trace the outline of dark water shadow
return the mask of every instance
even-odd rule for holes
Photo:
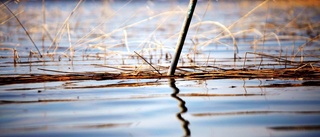
[[[198,117],[216,116],[224,116],[241,115],[257,115],[274,114],[305,114],[303,115],[312,114],[320,114],[320,111],[238,111],[234,112],[224,112],[208,113],[196,113],[191,115]]]
[[[0,129],[0,132],[4,134],[16,134],[30,132],[38,132],[50,130],[58,130],[65,129],[72,130],[91,129],[107,129],[123,127],[128,127],[133,123],[109,123],[95,124],[85,123],[83,124],[71,126],[65,125],[62,126],[50,125],[43,124],[45,125],[29,126],[27,126],[19,128],[8,128]]]
[[[320,125],[299,125],[297,126],[282,126],[274,127],[270,127],[268,128],[274,130],[279,131],[303,131],[316,130],[320,130]]]
[[[172,89],[173,89],[173,93],[171,94],[171,98],[172,97],[178,101],[179,103],[180,112],[177,113],[176,116],[181,123],[182,123],[182,127],[184,131],[184,136],[187,137],[185,136],[190,136],[191,134],[191,132],[189,128],[189,121],[185,119],[181,116],[182,114],[187,112],[188,110],[186,106],[184,105],[186,104],[184,100],[181,99],[178,95],[180,90],[176,87],[175,83],[175,79],[169,79],[169,84]]]

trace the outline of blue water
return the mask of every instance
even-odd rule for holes
[[[297,77],[297,79],[222,79],[194,80],[178,79],[174,81],[167,79],[139,79],[66,81],[12,84],[0,84],[0,136],[150,136],[245,136],[265,137],[276,136],[320,136],[320,93],[317,84],[309,85],[303,82],[312,81]],[[7,2],[8,7],[14,12],[29,32],[44,57],[40,58],[35,48],[21,27],[8,11],[3,6],[1,10],[5,18],[0,18],[0,77],[27,74],[61,74],[50,70],[60,71],[64,73],[93,72],[125,73],[129,70],[135,73],[151,70],[149,66],[133,52],[136,51],[162,72],[166,73],[165,67],[169,66],[188,3],[184,1],[85,1],[71,14],[78,1],[46,1],[44,21],[41,1],[23,1],[19,3]],[[263,53],[295,62],[306,61],[315,61],[309,66],[317,69],[319,65],[319,39],[308,42],[320,32],[318,25],[319,19],[318,7],[290,2],[270,1],[266,3],[262,1],[242,1],[199,1],[195,13],[184,47],[179,66],[204,66],[208,72],[217,70],[208,66],[220,67],[225,69],[236,68],[285,68],[284,63],[264,56],[261,63],[261,56],[249,54],[245,60],[245,52]],[[236,62],[233,60],[234,50],[233,39],[220,26],[228,27],[234,36],[239,49]],[[14,65],[14,48],[19,55]],[[297,64],[286,64],[286,67],[291,67]],[[51,43],[56,38],[56,45]],[[314,83],[319,83],[316,78]],[[235,26],[229,27],[236,22]],[[243,66],[245,61],[247,66]],[[247,17],[243,16],[250,13]]]
[[[134,83],[155,82],[159,85],[132,87],[118,87],[118,81],[84,81],[71,81],[72,85],[65,85],[69,82],[55,82],[39,83],[41,92],[33,89],[29,90],[22,87],[37,87],[33,84],[21,84],[2,86],[2,91],[0,92],[1,134],[7,136],[26,136],[45,135],[54,136],[58,135],[83,136],[91,135],[100,136],[183,136],[187,134],[194,136],[265,136],[289,136],[294,135],[315,136],[320,134],[318,128],[311,130],[302,128],[306,126],[320,126],[320,111],[319,107],[320,101],[320,94],[315,86],[283,87],[263,87],[269,85],[286,82],[301,84],[302,80],[236,80],[203,80],[185,81],[179,78],[174,85],[165,80],[146,80],[141,82],[134,80],[124,80],[125,83]],[[291,130],[274,130],[275,127],[293,127]],[[80,88],[94,85],[102,87],[88,88]],[[101,88],[106,85],[114,85],[107,88]],[[21,89],[10,90],[15,87],[20,87]],[[300,125],[301,130],[293,128]],[[236,88],[230,87],[229,85],[235,86]]]

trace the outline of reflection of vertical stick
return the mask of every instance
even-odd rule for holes
[[[243,80],[243,86],[245,93],[246,94],[247,94],[246,85],[246,80],[245,79],[241,79]]]
[[[178,63],[179,58],[183,47],[184,43],[189,27],[193,14],[194,11],[196,6],[197,0],[190,0],[189,6],[189,10],[187,15],[184,21],[184,23],[182,27],[176,48],[176,51],[173,59],[172,60],[171,65],[168,71],[167,75],[171,76],[174,75],[176,67]]]
[[[182,110],[176,115],[178,119],[182,122],[182,126],[185,133],[184,132],[184,136],[190,136],[191,134],[190,130],[188,126],[189,126],[189,121],[184,119],[181,115],[181,114],[186,113],[188,109],[187,108],[185,105],[185,101],[180,98],[177,96],[179,92],[179,90],[176,86],[175,84],[175,80],[173,79],[169,79],[169,83],[171,88],[173,89],[173,93],[170,95],[174,98],[179,102],[179,108]]]

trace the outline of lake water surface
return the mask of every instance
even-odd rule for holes
[[[320,136],[320,102],[319,79],[305,78],[297,76],[296,78],[240,79],[134,79],[96,80],[78,80],[8,84],[1,82],[0,89],[0,136],[126,136],[130,137],[153,136],[206,136],[281,137]],[[150,67],[134,53],[135,50],[164,74],[169,66],[176,42],[187,7],[188,1],[92,1],[87,0],[75,8],[79,1],[45,1],[45,5],[38,1],[7,2],[8,7],[14,12],[29,32],[44,58],[39,58],[39,54],[19,24],[4,6],[0,8],[2,15],[0,29],[1,46],[0,53],[0,77],[46,74],[50,75],[83,72],[101,72],[123,73],[129,70],[135,73],[150,71]],[[304,60],[312,62],[300,67],[310,67],[310,69],[319,69],[320,52],[319,48],[320,14],[317,1],[242,1],[202,1],[198,2],[196,10],[180,61],[178,66],[204,66],[206,71],[221,71],[225,69],[259,69],[299,67]],[[198,71],[192,68],[178,71],[177,73]],[[288,60],[284,63],[276,58]],[[254,53],[245,57],[246,52]],[[238,53],[235,47],[234,42],[236,42]]]
[[[1,114],[1,134],[7,136],[92,136],[183,136],[187,135],[198,136],[314,136],[319,136],[320,112],[320,93],[316,85],[308,85],[302,80],[261,80],[257,79],[249,80],[234,79],[212,80],[202,80],[186,81],[179,79],[175,82],[174,81],[150,79],[151,80],[118,80],[96,81],[77,81],[19,84],[1,86],[0,98],[7,101],[2,101],[0,106]]]

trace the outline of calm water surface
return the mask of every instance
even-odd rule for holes
[[[319,80],[307,80],[299,78],[296,79],[222,79],[204,80],[132,79],[92,81],[94,80],[11,84],[0,85],[0,136],[126,136],[130,137],[153,136],[207,136],[228,137],[233,136],[254,137],[320,136],[320,103]],[[25,26],[38,46],[44,57],[39,59],[34,47],[15,19],[1,6],[4,17],[0,19],[0,45],[0,77],[24,74],[61,74],[50,70],[65,72],[119,72],[119,66],[125,69],[129,66],[138,68],[143,64],[147,66],[133,51],[137,51],[156,67],[169,65],[179,31],[188,3],[181,1],[160,2],[152,1],[116,1],[112,2],[87,0],[74,12],[67,22],[69,26],[62,27],[78,1],[46,1],[46,18],[44,23],[41,1],[23,1],[18,4],[11,2],[7,3]],[[179,64],[180,66],[203,65],[227,68],[239,68],[253,66],[252,69],[281,68],[285,66],[272,58],[249,55],[247,60],[243,60],[246,52],[258,52],[298,62],[307,60],[316,61],[309,66],[319,67],[319,40],[315,39],[307,45],[303,45],[319,33],[319,8],[312,6],[297,6],[291,1],[282,6],[275,0],[258,7],[263,1],[220,1],[211,1],[209,7],[207,1],[200,1],[198,4]],[[239,51],[237,61],[233,62],[234,49],[233,40],[225,31],[221,36],[222,28],[209,21],[218,22],[226,27],[238,22],[229,29],[233,34],[238,45]],[[13,64],[13,48],[19,53],[18,64]],[[59,44],[51,46],[54,37],[59,39]],[[256,7],[258,8],[245,18],[241,18]],[[208,71],[218,71],[214,68],[207,68]],[[207,22],[199,26],[194,24]],[[248,66],[242,66],[245,61]],[[285,67],[292,67],[289,63]],[[60,36],[59,31],[63,32]]]
[[[256,79],[250,80],[233,79],[215,80],[203,80],[185,81],[180,79],[175,82],[171,80],[123,80],[93,81],[77,81],[42,83],[7,85],[1,86],[0,99],[1,127],[0,125],[1,134],[5,136],[55,136],[59,135],[82,136],[94,135],[99,136],[183,136],[187,135],[198,136],[315,136],[320,136],[319,126],[320,122],[320,93],[316,85],[307,85],[308,82],[301,80],[260,80]]]

